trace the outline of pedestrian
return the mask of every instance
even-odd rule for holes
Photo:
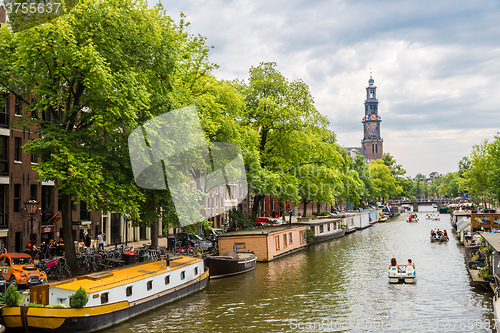
[[[0,249],[0,253],[7,253],[7,249],[6,249],[4,244],[2,244]]]
[[[103,236],[106,235],[102,232],[100,232],[98,236],[98,250],[104,250],[104,241]]]
[[[87,253],[90,253],[91,239],[90,233],[87,233],[84,239],[84,243],[87,249]]]

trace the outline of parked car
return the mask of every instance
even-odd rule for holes
[[[213,242],[214,241],[218,238],[217,237],[227,232],[225,231],[227,230],[215,228],[209,232],[209,236],[207,238],[208,240]]]
[[[186,232],[181,232],[176,234],[176,241],[180,241],[183,244],[189,242],[191,246],[198,244],[200,248],[204,251],[211,251],[212,249],[212,242],[208,240],[204,239],[204,237],[190,233]]]
[[[47,282],[47,274],[44,272],[39,270],[35,267],[31,256],[25,253],[4,253],[0,255],[0,266],[2,270],[2,276],[8,283],[21,287],[27,287]]]
[[[272,226],[275,226],[286,225],[286,222],[278,218],[268,217],[258,217],[256,221],[256,224],[259,226],[268,226],[265,224],[268,224]]]

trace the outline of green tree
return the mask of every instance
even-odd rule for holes
[[[67,244],[73,244],[71,206],[77,197],[86,202],[90,209],[125,212],[133,219],[139,219],[145,203],[151,205],[158,193],[146,201],[147,191],[138,188],[135,184],[130,165],[127,142],[128,134],[143,122],[175,107],[180,95],[173,92],[179,72],[204,56],[206,52],[199,39],[192,38],[185,32],[183,22],[178,26],[158,8],[150,10],[146,1],[108,0],[82,0],[67,14],[49,22],[14,34],[5,26],[0,27],[0,84],[2,89],[15,95],[25,105],[23,117],[17,126],[34,128],[40,133],[22,148],[27,152],[42,157],[36,168],[40,181],[54,180],[62,198],[63,237]],[[73,270],[78,269],[74,247],[68,246],[66,250],[68,262]],[[189,45],[200,46],[189,53]]]
[[[261,63],[258,67],[251,67],[248,84],[238,82],[238,87],[245,99],[246,110],[242,120],[258,132],[257,153],[247,171],[250,187],[255,194],[252,210],[252,216],[256,217],[260,201],[267,195],[274,195],[282,201],[298,199],[298,182],[295,175],[299,166],[311,163],[314,159],[309,150],[315,140],[311,133],[325,129],[328,122],[316,109],[308,87],[303,81],[298,80],[290,82],[276,69],[276,63]]]
[[[402,191],[402,188],[397,184],[396,179],[392,174],[391,169],[385,164],[383,160],[376,160],[371,162],[368,166],[368,170],[369,170],[377,186],[377,197],[387,198],[399,195]]]

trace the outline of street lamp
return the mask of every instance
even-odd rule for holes
[[[36,200],[32,199],[30,199],[24,203],[26,206],[27,211],[30,216],[30,236],[31,248],[33,249],[35,243],[33,237],[33,227],[34,215],[36,215],[38,211],[38,204],[39,204]]]

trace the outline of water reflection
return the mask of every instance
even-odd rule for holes
[[[452,236],[448,243],[429,243],[430,228],[451,229],[448,215],[442,213],[440,222],[425,220],[425,213],[433,210],[420,207],[420,223],[405,223],[406,216],[402,216],[389,223],[377,224],[370,228],[347,235],[343,238],[315,245],[307,250],[267,263],[258,263],[255,270],[243,275],[210,281],[205,290],[108,330],[110,332],[162,332],[166,331],[233,332],[261,331],[272,332],[321,331],[382,332],[492,332],[493,322],[491,292],[471,287],[465,266],[462,250]],[[416,285],[388,284],[387,270],[391,257],[396,257],[400,263],[405,263],[409,257],[416,263],[417,281]]]

